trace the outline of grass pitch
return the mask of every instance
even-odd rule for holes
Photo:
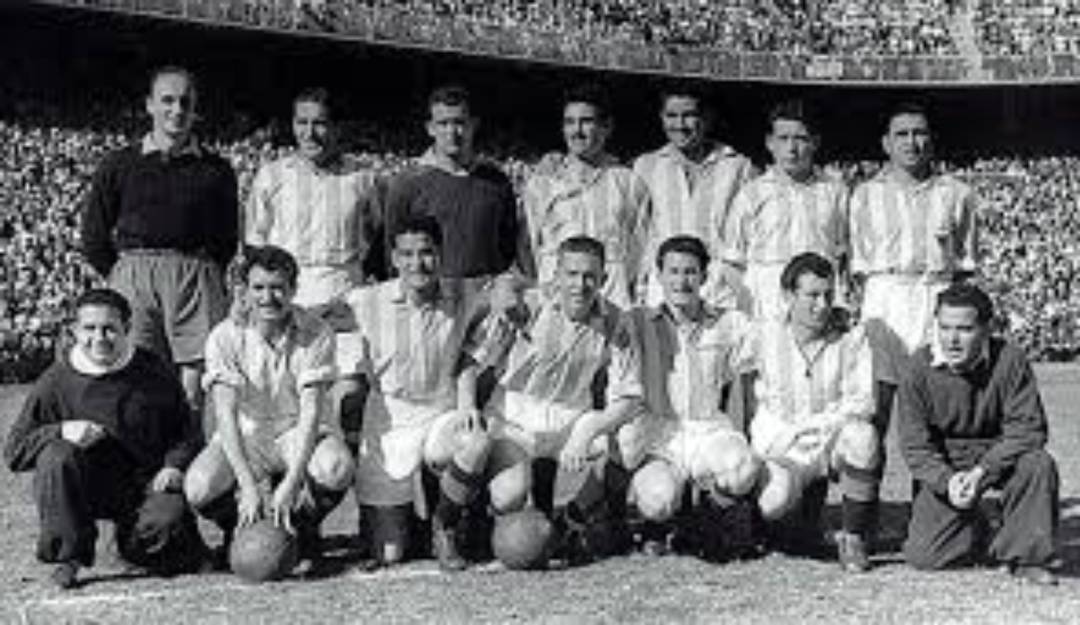
[[[649,559],[639,556],[616,558],[580,569],[534,573],[507,572],[492,564],[454,575],[441,574],[432,562],[416,563],[388,571],[365,573],[350,567],[346,557],[335,572],[319,580],[290,580],[255,587],[224,573],[164,580],[127,575],[104,537],[99,543],[99,566],[80,572],[87,583],[77,591],[55,591],[48,582],[49,568],[33,560],[36,514],[30,496],[30,476],[0,472],[0,623],[151,623],[155,625],[178,623],[459,623],[464,622],[629,623],[1080,623],[1080,455],[1074,452],[1080,433],[1080,366],[1044,366],[1037,370],[1051,425],[1051,448],[1062,473],[1062,582],[1056,589],[1027,586],[996,570],[979,569],[929,574],[908,569],[894,550],[877,555],[873,571],[861,576],[844,575],[833,562],[819,562],[772,555],[756,561],[714,566],[685,556]],[[910,479],[895,448],[895,433],[890,433],[882,534],[894,546],[904,534]],[[332,541],[344,542],[355,523],[355,506],[348,499],[323,528]],[[6,434],[26,392],[25,387],[1,387],[0,392],[0,430]]]

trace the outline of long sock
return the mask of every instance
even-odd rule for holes
[[[474,497],[480,486],[481,475],[466,470],[455,462],[451,462],[450,466],[443,472],[440,478],[440,491],[439,498],[435,511],[435,518],[445,527],[455,527],[461,518],[463,510]]]
[[[845,496],[842,501],[842,524],[845,531],[855,534],[865,539],[871,536],[875,528],[877,521],[878,501],[858,501]]]

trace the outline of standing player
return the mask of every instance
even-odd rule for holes
[[[838,476],[842,493],[842,530],[836,534],[840,562],[846,571],[860,572],[868,569],[867,544],[875,528],[881,463],[880,442],[872,422],[874,411],[871,350],[861,326],[847,330],[837,323],[832,304],[835,285],[835,266],[823,257],[813,253],[797,254],[786,266],[779,279],[788,301],[786,318],[762,321],[756,394],[759,405],[750,426],[752,447],[765,459],[765,476],[759,497],[760,510],[767,521],[779,521],[795,508],[807,487],[819,480]]]
[[[901,440],[904,457],[916,481],[910,524],[904,550],[907,561],[917,568],[933,570],[978,561],[988,553],[1020,579],[1049,586],[1057,582],[1048,566],[1055,556],[1059,513],[1059,479],[1055,461],[1046,451],[1047,423],[1032,370],[1021,350],[989,334],[994,309],[989,297],[977,287],[957,283],[938,294],[935,341],[914,354],[904,376],[899,398]],[[991,539],[978,502],[988,489],[1000,489],[1003,512],[1002,523]]]
[[[393,238],[392,260],[399,278],[353,291],[347,298],[355,315],[362,356],[359,369],[370,385],[358,458],[356,493],[367,528],[373,533],[375,560],[384,565],[399,563],[408,553],[407,521],[413,508],[422,508],[421,469],[425,464],[440,473],[441,492],[434,516],[433,547],[443,569],[459,570],[467,566],[458,549],[458,529],[462,508],[470,502],[486,458],[488,442],[476,409],[475,366],[463,360],[463,346],[474,312],[478,314],[482,281],[440,278],[442,235],[438,222],[431,216],[414,216],[398,221]]]
[[[749,446],[747,438],[726,413],[724,397],[734,380],[752,365],[753,354],[752,327],[748,317],[739,311],[719,309],[703,300],[699,291],[706,278],[710,259],[705,244],[694,237],[678,236],[666,240],[659,248],[656,259],[659,279],[664,288],[664,301],[660,306],[635,309],[634,316],[641,343],[646,413],[620,431],[620,446],[624,459],[631,468],[644,461],[631,481],[630,498],[647,521],[659,524],[670,520],[680,508],[687,484],[695,485],[729,508],[732,498],[748,495],[756,485],[762,465]],[[663,548],[663,542],[645,547]],[[710,532],[722,532],[722,527],[713,527]]]
[[[474,137],[479,124],[468,92],[459,87],[444,87],[435,90],[429,98],[426,130],[432,141],[430,149],[421,156],[417,167],[401,174],[390,182],[387,194],[386,233],[396,232],[400,222],[411,215],[430,215],[438,220],[446,242],[443,260],[443,273],[451,277],[478,277],[501,273],[513,267],[523,245],[523,232],[513,188],[510,181],[497,166],[478,157],[474,150]]]
[[[769,114],[765,144],[774,161],[766,172],[743,187],[736,198],[726,223],[723,258],[735,275],[742,275],[742,283],[750,299],[749,310],[756,318],[781,317],[785,309],[779,278],[787,262],[798,253],[814,252],[830,260],[842,272],[847,251],[847,192],[842,182],[825,178],[814,166],[814,156],[820,141],[816,126],[803,103],[792,100],[776,106]]]
[[[275,245],[291,253],[300,266],[294,301],[317,315],[327,317],[343,306],[342,298],[349,290],[365,281],[364,262],[375,238],[380,218],[376,195],[376,176],[357,162],[341,153],[329,94],[323,88],[301,92],[293,101],[292,129],[297,145],[295,152],[263,166],[255,177],[245,219],[246,241],[252,245]],[[360,357],[348,334],[338,334],[336,352],[341,379],[336,387],[335,410],[340,412],[347,436],[354,437],[359,429],[361,405],[352,396],[360,392],[359,381],[348,374]]]
[[[661,99],[660,120],[668,143],[656,151],[642,155],[634,163],[633,170],[647,185],[651,199],[650,212],[645,221],[643,259],[653,259],[662,242],[675,235],[694,236],[706,243],[711,256],[719,257],[724,224],[736,193],[755,175],[750,160],[729,146],[711,141],[709,135],[713,120],[712,112],[701,95],[686,88],[675,88],[664,93]],[[663,300],[663,289],[650,264],[640,268],[645,272],[642,296],[648,305],[657,305]],[[716,271],[724,268],[717,264],[703,291],[707,300],[714,303],[731,295],[724,287],[724,277]]]
[[[927,112],[920,106],[904,103],[891,112],[881,144],[889,162],[878,175],[855,188],[850,204],[851,269],[857,289],[862,291],[861,316],[874,343],[878,422],[881,432],[886,431],[900,374],[913,350],[929,341],[933,320],[934,298],[952,282],[971,276],[977,267],[975,199],[969,187],[951,175],[932,172],[933,141]]]
[[[293,514],[299,509],[296,527],[299,532],[302,554],[312,559],[318,558],[318,527],[323,517],[339,503],[354,474],[351,455],[333,424],[327,393],[336,376],[333,332],[323,321],[291,303],[299,267],[288,252],[273,246],[245,248],[238,270],[243,285],[241,314],[232,316],[215,327],[207,341],[205,386],[211,391],[217,426],[216,433],[188,470],[184,486],[188,500],[200,513],[219,524],[226,533],[227,544],[236,525],[246,526],[267,512],[279,526],[294,531]]]
[[[493,441],[486,474],[493,476],[488,486],[493,509],[500,515],[528,506],[533,488],[533,461],[538,459],[557,460],[553,502],[557,523],[571,549],[567,557],[584,559],[603,555],[609,547],[605,533],[609,518],[603,478],[606,438],[640,411],[642,394],[639,352],[628,316],[599,295],[606,265],[603,244],[589,237],[570,237],[559,245],[554,294],[547,296],[536,290],[527,295],[528,320],[520,326],[504,323],[472,351],[477,363],[497,363],[502,374],[485,412]],[[603,384],[604,409],[595,409],[596,384]]]
[[[184,471],[202,444],[201,428],[192,415],[175,373],[154,354],[131,345],[127,336],[132,311],[124,298],[115,291],[104,289],[87,291],[77,299],[73,346],[38,379],[7,439],[4,459],[13,471],[34,471],[34,492],[40,520],[37,556],[41,561],[57,563],[51,580],[62,589],[76,586],[78,567],[93,564],[98,518],[111,518],[117,523],[117,546],[124,559],[162,573],[192,570],[201,564],[205,549],[180,489]]]
[[[140,142],[109,155],[98,169],[83,211],[81,230],[84,252],[90,264],[130,301],[133,311],[131,332],[136,343],[151,349],[178,367],[183,386],[193,409],[201,413],[203,396],[200,385],[205,341],[212,327],[226,315],[228,304],[223,273],[236,248],[238,239],[237,180],[228,162],[201,146],[191,131],[196,117],[197,90],[193,74],[179,67],[165,67],[154,72],[145,106],[153,126]]]
[[[627,308],[632,305],[638,272],[640,237],[639,226],[647,208],[648,192],[638,178],[604,149],[614,127],[608,96],[592,84],[572,89],[565,98],[563,108],[563,136],[567,150],[566,154],[552,154],[544,159],[527,182],[524,193],[524,203],[531,246],[541,288],[550,287],[555,279],[559,244],[571,236],[590,236],[604,243],[608,256],[607,281],[603,286],[603,295],[617,305]]]

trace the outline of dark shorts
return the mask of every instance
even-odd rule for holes
[[[225,317],[228,311],[228,296],[221,267],[207,257],[185,255],[169,250],[128,250],[122,252],[110,275],[110,285],[129,300],[133,312],[131,336],[135,343],[153,351],[170,362],[181,364],[195,363],[203,360],[205,342],[212,328]]]

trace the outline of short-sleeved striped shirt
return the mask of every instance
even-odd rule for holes
[[[640,350],[628,315],[606,300],[598,300],[593,311],[585,321],[573,320],[564,313],[558,300],[552,299],[537,303],[538,293],[530,292],[527,297],[532,311],[529,322],[522,327],[494,329],[472,354],[477,361],[496,363],[502,370],[496,393],[509,391],[524,394],[537,401],[572,409],[593,410],[593,386],[600,371],[606,371],[606,401],[608,405],[622,399],[639,399],[643,394],[640,370]]]
[[[238,396],[238,422],[242,434],[273,438],[295,426],[300,416],[300,396],[303,388],[312,385],[332,383],[338,378],[334,362],[335,344],[333,331],[325,322],[294,305],[287,331],[275,342],[268,342],[253,326],[228,318],[214,328],[207,341],[203,385],[207,390],[218,383],[234,388]],[[322,408],[322,421],[326,424],[331,415],[328,396]]]
[[[718,309],[706,304],[702,320],[677,322],[667,304],[659,306],[636,309],[633,314],[641,348],[646,402],[650,416],[655,419],[680,422],[693,421],[711,421],[732,425],[722,408],[722,390],[739,375],[752,369],[754,364],[753,326],[748,317],[740,311]]]
[[[852,272],[865,274],[894,273],[909,275],[944,274],[976,270],[977,255],[976,240],[977,219],[974,195],[969,187],[951,175],[937,175],[915,185],[901,180],[887,167],[876,176],[858,186],[852,196],[850,210],[850,226],[852,246],[851,266]]]
[[[551,155],[544,160],[527,182],[524,193],[524,204],[531,246],[536,260],[539,284],[544,287],[552,283],[555,277],[559,245],[566,239],[575,236],[590,236],[605,245],[608,278],[602,293],[609,299],[622,307],[630,306],[640,260],[640,224],[647,208],[648,192],[642,182],[626,167],[622,166],[611,156],[604,157],[594,166],[575,161],[564,155]]]
[[[837,427],[848,419],[870,420],[875,410],[871,350],[864,328],[860,324],[845,332],[837,330],[828,332],[824,337],[800,346],[788,321],[768,320],[758,325],[757,381],[755,387],[758,407],[751,424],[752,438],[777,437],[789,432],[815,427],[826,430]],[[754,440],[755,449],[770,447],[765,441]]]
[[[445,279],[440,280],[437,296],[431,301],[420,304],[410,301],[399,279],[355,289],[345,298],[354,313],[362,345],[359,372],[368,377],[373,392],[413,403],[434,406],[449,410],[455,407],[457,397],[456,378],[457,368],[473,317],[486,300],[483,295],[487,281],[483,279]]]
[[[370,248],[380,215],[377,205],[375,174],[347,158],[329,168],[318,168],[307,159],[297,154],[292,154],[262,166],[255,178],[245,218],[245,238],[248,243],[258,245],[272,244],[289,251],[301,266],[336,266],[361,263]]]
[[[847,192],[844,184],[816,172],[806,182],[798,182],[774,167],[745,186],[736,197],[725,227],[723,259],[736,265],[784,265],[795,255],[805,252],[816,252],[834,261],[847,252]]]

